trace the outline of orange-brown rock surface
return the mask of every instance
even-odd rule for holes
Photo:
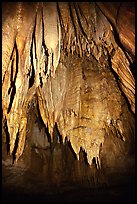
[[[46,162],[44,167],[46,174],[53,166],[53,171],[50,178],[53,179],[53,183],[59,183],[62,178],[62,174],[64,167],[62,166],[63,152],[71,156],[70,150],[66,150],[61,151],[62,146],[67,140],[72,148],[77,159],[72,158],[71,160],[74,171],[73,179],[84,174],[84,167],[88,173],[90,178],[90,167],[94,166],[98,169],[103,168],[114,168],[118,165],[122,172],[126,168],[130,168],[126,162],[126,159],[134,147],[134,124],[135,102],[135,80],[131,68],[134,57],[134,23],[130,27],[128,23],[135,19],[132,11],[128,22],[127,17],[128,10],[124,14],[124,7],[120,7],[121,3],[116,5],[112,13],[110,13],[110,7],[100,3],[80,3],[74,2],[68,3],[64,2],[54,3],[24,3],[20,3],[3,3],[2,22],[2,94],[3,144],[7,143],[10,153],[17,161],[26,155],[25,147],[30,154],[31,150],[27,145],[36,146],[36,153],[32,153],[31,157],[38,155],[43,158],[41,162]],[[57,140],[57,150],[50,152],[50,146],[54,146],[54,134],[55,126],[58,131],[60,136]],[[77,160],[78,159],[82,164],[81,157],[82,151],[86,154],[87,162],[89,166],[81,167]],[[119,43],[115,35],[115,26],[123,47]],[[39,125],[34,119],[41,117],[42,122]],[[48,149],[45,156],[39,148]],[[124,31],[129,28],[129,32]],[[122,25],[127,22],[125,27]],[[55,162],[58,157],[58,163]],[[119,16],[117,13],[119,8]],[[113,22],[111,24],[108,19]],[[29,163],[31,159],[28,158]]]

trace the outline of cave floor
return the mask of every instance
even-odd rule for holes
[[[57,187],[49,186],[45,186],[43,182],[39,180],[39,177],[38,177],[34,174],[28,170],[20,166],[13,166],[2,164],[2,202],[12,201],[13,202],[32,202],[30,201],[37,202],[92,202],[113,202],[122,201],[131,202],[135,200],[135,195],[133,182],[132,184],[119,185],[119,186],[115,185],[107,187],[101,188],[89,188],[76,184],[78,185],[71,185],[65,184]]]

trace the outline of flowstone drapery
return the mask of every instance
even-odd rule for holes
[[[10,148],[10,155],[15,154],[16,162],[23,153],[26,136],[26,129],[28,117],[28,108],[35,93],[38,98],[38,102],[41,116],[45,125],[48,129],[51,137],[56,123],[64,142],[66,137],[70,140],[72,147],[79,159],[79,152],[81,147],[87,154],[88,163],[91,164],[94,157],[96,159],[98,167],[101,166],[99,157],[100,149],[104,143],[104,139],[108,129],[115,129],[114,135],[119,136],[124,143],[128,138],[128,134],[124,129],[125,116],[122,112],[124,107],[127,113],[128,108],[125,104],[121,91],[123,91],[130,105],[132,111],[134,112],[135,81],[132,73],[130,69],[130,61],[125,53],[118,45],[115,39],[113,28],[107,19],[95,3],[39,3],[30,4],[26,3],[17,3],[14,9],[15,12],[8,13],[11,6],[5,4],[2,23],[2,101],[3,119],[8,128]],[[111,71],[115,73],[118,79],[115,79]],[[128,116],[132,117],[129,110]],[[118,85],[122,88],[119,91]]]

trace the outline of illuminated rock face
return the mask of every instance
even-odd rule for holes
[[[132,118],[130,112],[128,117],[125,113],[122,113],[124,109],[128,109],[122,96],[115,80],[112,73],[108,70],[110,66],[102,67],[97,62],[93,57],[80,59],[76,56],[69,58],[66,57],[66,65],[60,64],[57,70],[56,75],[54,79],[49,77],[46,84],[41,88],[38,89],[41,94],[39,97],[43,97],[42,103],[44,100],[45,102],[46,111],[44,113],[44,108],[41,102],[38,97],[40,112],[43,120],[49,129],[50,134],[52,135],[53,129],[56,122],[61,135],[64,141],[66,136],[70,140],[72,147],[78,158],[79,156],[80,146],[87,154],[88,163],[91,165],[94,157],[100,162],[99,158],[99,154],[100,146],[103,145],[105,136],[107,133],[108,129],[114,128],[113,135],[114,133],[114,137],[119,137],[124,143],[128,138],[128,133],[124,129],[125,119],[123,118],[130,117]],[[62,80],[58,79],[62,78]]]
[[[92,183],[97,183],[96,178],[99,174],[104,168],[108,175],[107,169],[117,169],[121,172],[131,167],[127,161],[134,145],[134,129],[135,83],[134,77],[130,69],[131,61],[126,52],[119,47],[113,34],[113,29],[106,17],[102,14],[101,10],[94,4],[86,3],[77,4],[57,3],[35,3],[31,5],[26,3],[17,3],[15,7],[15,13],[9,12],[10,6],[4,4],[2,36],[3,44],[2,50],[3,54],[2,71],[2,99],[3,121],[3,145],[7,142],[10,153],[18,163],[22,159],[27,163],[28,167],[41,172],[48,185],[50,183],[59,185],[62,182],[70,180],[74,182],[81,182],[84,175],[84,182],[89,181]]]

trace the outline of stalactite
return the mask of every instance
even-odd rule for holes
[[[24,149],[26,137],[26,130],[27,122],[27,118],[26,114],[22,114],[21,121],[20,119],[19,134],[19,138],[17,152],[16,150],[15,157],[16,155],[15,161],[17,162],[19,158],[22,154]]]
[[[44,27],[44,31],[45,43],[48,49],[48,55],[49,53],[48,60],[48,68],[47,75],[49,75],[51,70],[52,77],[54,74],[55,76],[55,72],[59,62],[60,54],[60,48],[61,36],[61,32],[60,23],[57,11],[57,5],[54,3],[47,3],[43,8],[43,15]]]
[[[13,23],[17,21],[15,28],[13,30],[14,38],[12,35],[10,45],[12,49],[8,47],[6,34],[3,32],[5,46],[4,53],[4,60],[9,62],[3,62],[3,82],[2,86],[3,92],[2,96],[3,104],[3,113],[6,118],[10,139],[10,155],[14,150],[16,141],[18,138],[18,147],[16,153],[16,162],[22,154],[25,143],[27,119],[27,108],[34,95],[37,94],[39,107],[41,116],[45,125],[49,130],[50,135],[52,140],[53,131],[56,122],[64,143],[66,137],[69,139],[78,159],[81,146],[87,154],[88,163],[91,165],[94,157],[98,168],[100,167],[100,160],[99,156],[100,144],[104,143],[105,132],[103,131],[104,123],[109,126],[112,120],[119,119],[121,110],[120,92],[115,88],[114,97],[110,87],[112,84],[116,87],[113,77],[101,69],[106,68],[106,61],[101,63],[105,66],[100,67],[100,58],[107,59],[108,55],[111,57],[112,68],[119,77],[120,84],[131,105],[131,108],[134,112],[135,81],[130,69],[130,65],[126,56],[115,40],[112,27],[105,16],[101,12],[98,8],[95,8],[95,4],[86,4],[83,10],[81,4],[77,3],[53,3],[37,3],[34,7],[33,15],[29,14],[25,16],[29,7],[22,3],[18,3],[15,14]],[[116,127],[123,136],[123,122],[119,122]],[[64,61],[59,64],[60,54],[69,55],[64,57]],[[91,63],[83,61],[84,57],[89,57]],[[109,104],[113,105],[115,111],[112,111]],[[5,27],[5,23],[3,29],[8,30],[9,24]],[[104,79],[106,76],[112,83]],[[29,83],[32,78],[31,86]],[[104,90],[105,87],[109,94]],[[14,42],[16,45],[13,49]]]

